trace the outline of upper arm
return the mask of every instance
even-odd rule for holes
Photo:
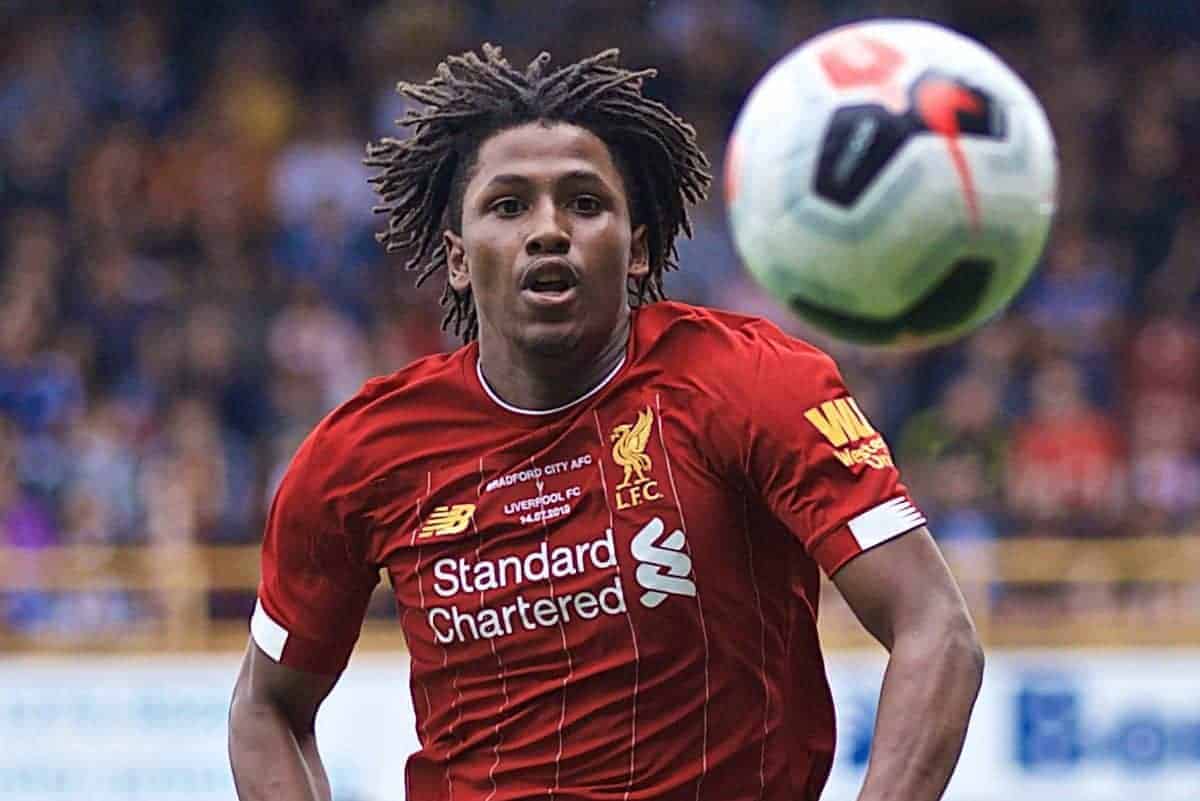
[[[759,389],[748,391],[745,468],[756,492],[770,511],[801,543],[809,555],[831,577],[857,555],[925,524],[925,518],[910,499],[881,434],[875,430],[850,393],[831,357],[804,343],[766,329],[747,359],[756,365],[753,384]]]
[[[312,731],[317,710],[337,682],[339,675],[313,673],[286,666],[274,660],[251,640],[248,644],[240,669],[233,697],[233,715],[243,704],[272,706],[286,716],[293,731]]]
[[[883,437],[875,430],[848,390],[835,363],[826,353],[761,323],[748,332],[741,362],[755,366],[741,376],[749,382],[742,403],[730,402],[729,408],[749,408],[742,436],[730,438],[730,451],[742,446],[745,472],[768,509],[801,543],[809,556],[831,577],[863,624],[890,650],[898,633],[932,624],[941,632],[949,625],[974,634],[962,595],[928,530],[923,515],[910,498]]]
[[[320,437],[321,428],[302,444],[280,484],[269,513],[263,543],[258,601],[251,624],[252,639],[262,654],[283,665],[310,673],[336,675],[344,669],[360,631],[370,597],[380,577],[376,566],[370,563],[364,531],[348,488],[353,483],[344,476],[344,457],[331,437]]]
[[[959,628],[974,637],[973,627],[964,600],[956,582],[927,528],[923,527],[890,540],[853,558],[833,576],[833,581],[864,627],[890,651],[899,634],[934,625],[940,629]]]

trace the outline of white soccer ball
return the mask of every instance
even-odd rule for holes
[[[870,345],[941,343],[962,335],[998,313],[1026,282],[1042,252],[1056,205],[1058,153],[1046,115],[1030,89],[993,53],[972,40],[932,23],[908,20],[874,20],[837,28],[800,46],[774,66],[754,88],[739,115],[726,155],[726,198],[736,245],[748,270],[768,290],[808,322],[838,338]]]

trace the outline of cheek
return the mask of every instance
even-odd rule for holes
[[[486,228],[465,242],[466,252],[472,286],[478,292],[483,292],[498,282],[506,262],[506,252],[503,242],[493,235],[489,235]]]
[[[628,265],[631,236],[627,223],[619,220],[614,220],[604,226],[602,230],[598,231],[595,241],[593,253],[601,257],[605,266],[615,271],[624,271]]]

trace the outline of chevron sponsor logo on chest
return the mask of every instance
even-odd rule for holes
[[[639,412],[636,421],[615,426],[609,436],[613,443],[612,454],[614,461],[623,471],[621,481],[616,485],[614,497],[617,509],[622,511],[636,507],[648,501],[663,499],[657,480],[652,476],[653,460],[645,453],[655,422],[654,412],[647,407]]]
[[[661,518],[655,517],[641,529],[631,542],[631,553],[639,563],[635,575],[639,585],[646,591],[640,597],[641,604],[649,608],[655,608],[665,601],[670,594],[691,597],[696,596],[696,587],[692,577],[692,560],[686,552],[687,542],[683,532],[679,528],[664,537],[666,527]]]

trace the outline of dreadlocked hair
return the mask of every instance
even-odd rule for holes
[[[398,124],[412,129],[407,139],[386,138],[368,145],[365,165],[383,169],[371,178],[382,201],[373,211],[387,215],[387,229],[375,235],[389,253],[407,251],[406,270],[418,270],[417,287],[447,266],[448,252],[441,234],[446,228],[461,234],[462,196],[481,143],[494,133],[532,121],[564,122],[586,128],[606,143],[623,177],[634,225],[646,224],[649,273],[629,283],[630,302],[634,306],[664,298],[663,272],[678,268],[675,239],[681,230],[691,237],[687,206],[704,198],[711,179],[708,160],[697,145],[695,129],[662,104],[642,95],[642,81],[657,74],[655,69],[629,70],[618,67],[619,50],[611,49],[548,72],[549,54],[542,51],[523,71],[513,67],[496,46],[484,44],[481,56],[472,51],[449,57],[438,66],[434,77],[424,84],[398,83],[397,92],[425,107],[408,111]],[[467,343],[478,336],[478,317],[469,288],[459,293],[447,282],[442,294],[443,330],[451,327]]]

